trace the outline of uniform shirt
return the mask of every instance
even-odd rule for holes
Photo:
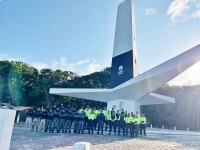
[[[108,111],[107,110],[103,110],[102,113],[104,114],[105,118],[108,113]]]
[[[79,109],[79,113],[81,114],[84,110],[85,109]]]
[[[128,124],[130,124],[132,120],[132,119],[131,115],[130,117],[126,116],[128,117],[125,117],[125,122]]]
[[[97,117],[98,122],[99,121],[103,121],[104,122],[105,121],[105,117],[103,113],[100,113]]]
[[[42,120],[43,119],[47,119],[47,112],[41,112],[40,116]]]
[[[33,113],[33,118],[39,118],[40,116],[40,112],[36,110],[34,110]]]
[[[87,118],[90,114],[91,112],[91,109],[85,109],[84,111],[86,115]]]
[[[111,120],[111,116],[112,115],[108,114],[105,116],[106,120],[110,121]]]
[[[116,120],[120,120],[120,113],[116,113]]]
[[[111,121],[115,121],[116,120],[116,116],[113,112],[110,116],[111,116],[110,119],[111,117]]]
[[[33,117],[33,110],[31,110],[29,109],[26,114],[27,117]]]
[[[95,120],[96,115],[94,114],[89,114],[88,117],[89,120]]]
[[[94,112],[97,116],[98,114],[99,116],[100,112],[99,110],[95,110]]]
[[[138,117],[139,118],[135,118],[135,124],[139,125],[140,123],[140,118]]]
[[[53,120],[54,113],[52,112],[48,112],[47,115],[47,119],[52,120]]]
[[[146,117],[140,117],[140,123],[142,124],[146,124]]]

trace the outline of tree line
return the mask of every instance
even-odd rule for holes
[[[89,75],[84,76],[80,76],[75,73],[68,71],[55,70],[47,69],[43,69],[39,71],[35,68],[28,65],[22,62],[10,61],[0,61],[0,102],[11,103],[17,106],[43,106],[63,103],[63,104],[78,108],[82,106],[97,106],[97,105],[102,107],[106,106],[106,103],[74,98],[51,95],[49,93],[49,88],[109,88],[109,82],[110,68],[106,68],[102,71],[93,73]],[[181,87],[177,86],[169,86],[167,84],[157,90],[156,93],[177,98],[175,104],[160,105],[144,106],[141,107],[141,111],[147,116],[149,124],[151,124],[156,127],[160,127],[163,125],[168,128],[172,128],[175,126],[179,129],[183,129],[190,128],[191,130],[200,131],[200,85],[192,86],[185,86]]]

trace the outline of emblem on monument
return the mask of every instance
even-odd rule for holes
[[[119,67],[118,75],[122,75],[124,71],[123,70],[123,66],[122,65],[120,66]]]

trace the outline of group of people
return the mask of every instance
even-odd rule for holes
[[[146,117],[138,112],[135,115],[133,112],[129,113],[123,110],[119,111],[119,110],[115,111],[114,107],[110,112],[106,107],[103,109],[96,109],[96,107],[92,108],[89,107],[77,109],[64,107],[63,105],[59,106],[54,105],[54,107],[50,108],[49,107],[45,108],[31,108],[27,111],[26,118],[26,123],[25,125],[27,130],[32,131],[39,131],[48,132],[52,133],[56,131],[56,132],[71,133],[71,132],[79,134],[84,134],[84,131],[87,130],[89,134],[94,134],[94,130],[96,130],[98,134],[104,134],[104,131],[107,131],[110,136],[113,132],[115,136],[116,135],[121,135],[126,136],[130,135],[132,137],[137,137],[139,133],[141,136],[142,134],[146,135],[146,121],[147,123]]]

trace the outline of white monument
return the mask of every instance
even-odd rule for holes
[[[13,129],[14,122],[16,111],[17,110],[5,109],[1,109],[0,107],[0,150],[9,150],[11,138],[12,133]]]
[[[80,98],[91,100],[99,101],[108,103],[108,108],[110,111],[114,105],[118,109],[123,108],[129,112],[133,112],[140,111],[140,106],[145,105],[164,104],[175,103],[175,99],[170,97],[165,96],[154,93],[154,91],[164,84],[171,80],[190,67],[196,63],[200,60],[200,44],[179,55],[139,75],[138,76],[137,57],[136,39],[135,30],[135,24],[134,5],[133,0],[126,0],[118,6],[118,10],[116,26],[112,62],[110,80],[110,85],[109,89],[82,89],[60,88],[51,88],[50,91],[51,94]]]

